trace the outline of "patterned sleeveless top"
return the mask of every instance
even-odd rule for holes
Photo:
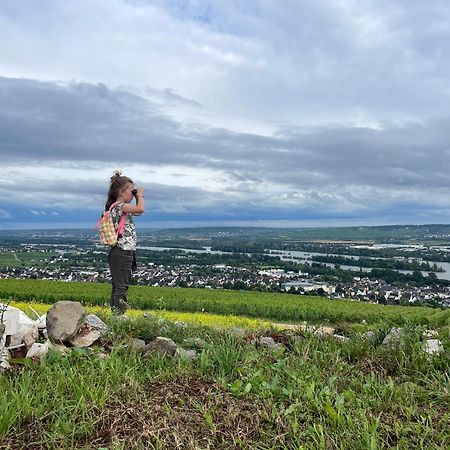
[[[118,247],[124,250],[131,250],[135,251],[137,242],[135,225],[131,214],[127,214],[123,232],[121,236],[118,236]],[[111,211],[111,216],[113,220],[116,230],[119,225],[120,219],[122,215],[122,208],[125,203],[118,203]]]

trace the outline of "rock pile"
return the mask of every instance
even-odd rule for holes
[[[164,356],[168,357],[172,357],[176,359],[180,359],[195,360],[198,356],[196,350],[185,350],[184,348],[180,347],[171,339],[164,337],[157,337],[151,341],[147,344],[143,346],[141,350],[144,358],[151,358],[155,356],[163,357]]]
[[[38,316],[36,320],[32,320],[22,311],[13,307],[0,304],[0,372],[10,369],[10,359],[16,357],[38,360],[47,354],[50,349],[65,354],[73,348],[89,348],[93,346],[99,347],[103,350],[112,348],[111,343],[114,338],[109,327],[100,318],[93,314],[86,314],[85,308],[78,302],[61,301],[54,304],[45,316]],[[144,358],[148,358],[156,356],[166,356],[178,359],[185,359],[192,360],[197,358],[197,351],[181,348],[171,339],[160,336],[147,343],[140,339],[131,339],[125,346],[141,352]]]
[[[282,331],[275,333],[270,336],[251,337],[244,340],[260,348],[267,348],[273,350],[279,350],[283,347],[291,350],[292,342],[302,338],[296,333],[300,332],[304,335],[316,336],[321,339],[330,339],[342,342],[348,342],[358,337],[352,338],[337,334],[334,328],[327,326],[315,326],[304,324],[299,325],[290,325]],[[378,341],[382,347],[389,350],[397,350],[403,348],[410,336],[407,330],[393,327],[384,336],[379,333],[381,332],[369,331],[359,336],[360,339],[371,343],[376,346]],[[426,330],[422,336],[422,348],[424,352],[431,356],[440,354],[444,352],[444,347],[442,343],[438,338],[439,333],[434,330]],[[295,334],[288,337],[285,333],[294,332]]]
[[[422,335],[423,350],[429,355],[439,354],[443,352],[444,349],[442,343],[438,338],[438,333],[434,330],[425,330]],[[398,349],[402,348],[405,344],[407,337],[405,330],[401,328],[392,328],[383,340],[381,346],[392,349]]]
[[[25,313],[17,308],[0,304],[0,371],[10,369],[9,358],[14,357],[24,357],[34,359],[39,359],[51,349],[63,354],[71,347],[89,347],[97,342],[101,344],[102,340],[106,340],[109,332],[108,326],[96,316],[92,314],[87,315],[83,306],[79,302],[62,301],[54,304],[47,314],[39,317],[35,320],[30,319]]]

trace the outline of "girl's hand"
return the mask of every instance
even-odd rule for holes
[[[136,189],[136,193],[135,197],[137,198],[140,197],[144,197],[144,188],[140,187],[137,187]]]
[[[126,213],[129,213],[135,215],[139,215],[143,214],[145,209],[144,194],[144,188],[140,187],[136,187],[136,193],[134,196],[136,200],[136,204],[129,203],[125,203],[122,207],[122,211]]]

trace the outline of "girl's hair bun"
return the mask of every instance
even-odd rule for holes
[[[111,182],[112,183],[118,179],[122,174],[123,173],[119,170],[115,170],[112,175],[110,180]]]
[[[108,194],[108,198],[105,206],[105,210],[109,210],[112,204],[117,201],[118,196],[121,190],[127,187],[129,183],[133,184],[133,181],[129,177],[122,175],[122,171],[118,170],[115,170],[112,175],[110,181],[110,185]]]

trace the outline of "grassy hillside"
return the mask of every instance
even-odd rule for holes
[[[1,280],[0,297],[4,300],[32,299],[41,303],[13,303],[29,314],[28,304],[42,314],[56,300],[80,300],[109,324],[114,333],[112,348],[74,349],[64,356],[51,352],[38,363],[17,359],[12,372],[0,375],[0,449],[77,449],[141,450],[148,449],[290,449],[294,450],[351,449],[450,449],[450,357],[450,342],[447,326],[440,328],[439,336],[444,350],[440,355],[428,356],[423,349],[422,333],[428,327],[448,324],[448,312],[427,308],[401,308],[287,295],[181,289],[132,287],[130,297],[131,303],[141,309],[128,311],[126,321],[113,318],[107,308],[99,306],[108,298],[109,285],[39,281]],[[366,340],[351,332],[349,341],[343,342],[332,337],[325,338],[299,331],[281,332],[271,328],[268,321],[208,314],[221,311],[274,320],[348,321],[354,327],[375,328],[375,341]],[[124,345],[132,336],[148,342],[157,336],[171,337],[178,345],[197,350],[199,359],[191,361],[158,357],[146,358]],[[391,323],[403,323],[405,337],[402,348],[389,349],[379,345]],[[254,344],[254,337],[271,336],[284,346],[273,350]],[[144,309],[157,309],[156,316],[144,317]],[[232,329],[237,326],[248,330],[246,335]]]
[[[343,343],[332,338],[323,339],[307,334],[287,335],[271,334],[285,342],[285,351],[276,351],[255,346],[250,339],[259,333],[252,330],[250,336],[242,337],[208,327],[193,325],[183,327],[158,319],[141,317],[126,321],[118,321],[103,315],[116,334],[114,350],[106,357],[101,348],[93,351],[78,349],[64,357],[52,352],[38,364],[16,365],[13,372],[0,376],[0,447],[6,449],[110,449],[259,449],[356,449],[448,449],[450,445],[449,421],[450,387],[449,340],[444,341],[446,354],[430,358],[422,351],[421,328],[410,328],[404,347],[399,351],[388,350],[358,338]],[[196,362],[163,358],[144,358],[137,352],[122,346],[128,337],[138,337],[148,341],[158,335],[169,337],[187,348],[192,341],[200,355]]]
[[[387,306],[340,300],[330,300],[326,298],[284,294],[176,288],[161,288],[138,286],[131,286],[129,299],[131,307],[138,309],[173,310],[178,311],[241,315],[278,321],[307,322],[315,323],[322,322],[334,323],[342,321],[351,323],[386,324],[390,325],[413,324],[421,324],[433,326],[441,326],[450,325],[450,310],[414,307]],[[0,280],[0,299],[31,300],[46,303],[53,303],[59,300],[76,300],[88,305],[107,305],[109,301],[110,286],[106,284],[65,282],[38,280]]]

